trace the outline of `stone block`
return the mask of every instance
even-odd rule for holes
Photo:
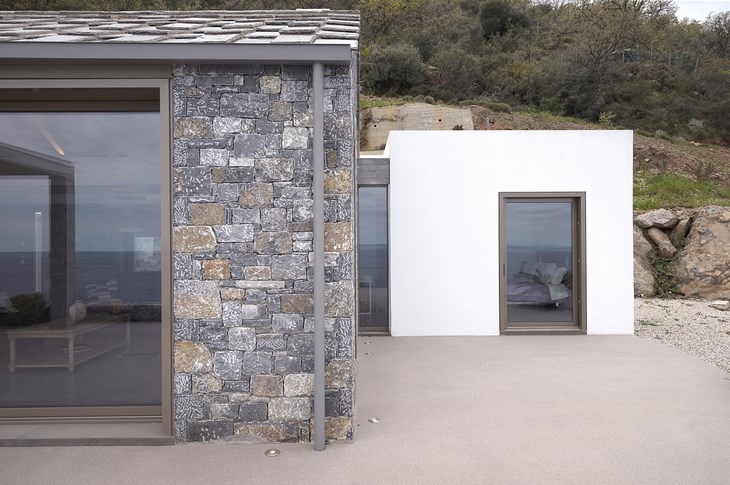
[[[241,378],[243,361],[243,352],[237,351],[216,351],[213,356],[213,373],[218,377],[225,380],[228,379],[236,380]]]
[[[207,251],[211,251],[215,249],[216,245],[216,239],[212,228],[207,226],[180,226],[173,228],[173,251],[183,253],[191,253]]]
[[[309,129],[304,127],[285,127],[283,133],[282,144],[282,148],[294,150],[301,149],[307,149],[309,144],[309,137],[310,139]]]
[[[325,284],[325,315],[328,317],[351,317],[354,313],[354,294],[352,281],[344,280]]]
[[[303,328],[303,316],[300,314],[293,314],[274,314],[272,317],[272,328],[275,332],[282,333],[300,333]]]
[[[308,255],[300,255],[276,255],[272,256],[271,269],[272,278],[277,280],[306,279],[307,275],[308,259]]]
[[[269,403],[269,419],[273,420],[296,421],[304,421],[310,419],[311,415],[311,404],[309,398],[293,397],[291,398],[285,397],[283,398],[272,398]]]
[[[224,181],[227,183],[244,183],[253,182],[255,179],[254,167],[242,166],[237,167],[230,167],[224,169]]]
[[[263,208],[261,211],[261,218],[262,230],[272,232],[285,231],[287,228],[287,210],[283,208]]]
[[[283,396],[283,384],[282,377],[277,375],[255,375],[251,377],[251,392],[253,395],[267,397],[276,397]]]
[[[213,120],[213,131],[216,137],[217,136],[240,133],[242,128],[241,119],[234,117],[215,117]]]
[[[273,102],[270,107],[269,112],[269,120],[276,122],[282,122],[291,121],[293,118],[293,108],[292,103],[286,102]]]
[[[174,420],[201,420],[207,418],[206,411],[206,405],[201,395],[180,395],[178,396],[174,396],[173,400]]]
[[[244,275],[247,280],[251,280],[264,281],[272,279],[272,272],[270,266],[250,266],[244,268]]]
[[[213,260],[205,260],[202,264],[202,275],[203,279],[215,280],[226,279],[230,279],[230,267],[229,260],[225,259],[215,259]]]
[[[254,376],[264,374],[271,374],[273,369],[273,355],[269,352],[260,352],[246,352],[243,357],[243,369],[246,374]]]
[[[256,161],[256,180],[263,182],[277,182],[290,181],[293,176],[293,160],[288,158],[264,158]]]
[[[290,295],[281,295],[281,308],[283,313],[305,314],[309,314],[313,313],[313,295],[306,295],[292,294]]]
[[[256,350],[263,351],[273,351],[271,352],[286,351],[286,340],[284,336],[280,334],[275,334],[260,334],[256,335]]]
[[[293,246],[291,234],[287,232],[261,232],[256,237],[254,243],[254,251],[260,254],[289,254],[292,252]]]
[[[313,250],[313,246],[311,241],[294,241],[293,244],[292,251],[295,253],[299,252],[300,253],[308,253]]]
[[[174,282],[174,287],[173,306],[175,319],[210,319],[220,318],[221,312],[221,302],[217,284],[213,281],[182,280]]]
[[[222,305],[222,322],[224,327],[236,327],[241,326],[243,320],[241,303],[238,301],[223,301],[221,307]]]
[[[188,208],[190,223],[196,226],[201,226],[219,224],[225,223],[225,210],[223,206],[215,203],[203,203],[201,204],[190,204]]]
[[[240,405],[239,407],[238,420],[245,422],[266,421],[268,416],[268,404],[264,402],[247,402]]]
[[[339,194],[343,193],[348,194],[352,192],[352,173],[351,169],[338,169],[340,170],[329,171],[325,174],[324,185],[325,193],[330,194]]]
[[[294,423],[248,423],[242,422],[234,424],[234,433],[239,441],[244,441],[254,443],[260,443],[297,442],[299,439],[299,427]]]
[[[186,138],[188,139],[205,138],[209,138],[211,131],[211,123],[209,118],[205,117],[186,117],[174,119],[174,139]]]
[[[254,328],[242,327],[237,327],[229,329],[228,334],[229,348],[230,350],[249,351],[254,351],[256,348],[257,337],[256,339],[256,332]]]
[[[200,161],[201,165],[222,167],[228,165],[229,154],[228,150],[224,149],[200,149]]]
[[[243,300],[245,297],[245,290],[238,288],[223,288],[220,290],[221,300]]]
[[[242,374],[241,379],[237,380],[226,380],[223,386],[223,391],[227,392],[231,392],[242,393],[250,391],[250,377]]]
[[[309,396],[313,396],[314,392],[314,374],[292,374],[284,376],[284,396],[288,397]]]
[[[265,136],[258,134],[240,134],[235,136],[234,141],[234,156],[237,158],[259,158],[266,155],[265,142]]]
[[[294,334],[289,336],[287,343],[287,351],[290,356],[307,357],[313,356],[314,350],[314,336],[311,334]],[[307,368],[303,367],[302,370],[308,372]]]
[[[226,225],[215,225],[213,228],[217,241],[221,243],[230,242],[252,242],[254,239],[254,229],[252,224],[230,224]]]
[[[176,372],[174,376],[173,391],[175,395],[187,394],[191,393],[192,388],[191,381],[191,375],[189,374]]]
[[[223,183],[224,177],[224,173],[222,169],[217,170],[213,169],[211,173],[213,177],[214,187],[214,194],[219,202],[234,202],[238,200],[240,196],[240,192],[238,184],[228,183]]]
[[[308,222],[313,221],[313,200],[302,199],[300,200],[295,200],[293,203],[292,218],[294,222]]]
[[[203,374],[201,375],[193,375],[192,382],[192,392],[196,394],[220,393],[223,388],[223,381],[211,374]]]
[[[284,375],[296,373],[300,372],[301,368],[301,359],[296,357],[286,356],[277,356],[275,359],[275,372],[278,374]]]
[[[243,207],[250,208],[257,208],[266,207],[273,203],[273,185],[266,183],[255,183],[251,184],[247,184],[242,190],[240,198],[240,202]]]
[[[237,224],[257,224],[261,223],[260,210],[258,209],[234,209],[231,211],[232,215],[232,223]]]
[[[241,306],[241,314],[243,320],[253,320],[261,318],[262,314],[261,309],[258,305],[252,304],[245,304]],[[247,298],[253,293],[253,289],[247,292]]]
[[[173,180],[173,190],[175,194],[183,194],[191,196],[198,196],[202,197],[211,195],[211,173],[209,167],[183,167],[174,169]]]
[[[239,94],[225,94],[221,95],[220,106],[220,116],[248,118],[263,118],[267,115],[269,104],[269,98],[267,94],[245,93]]]
[[[211,420],[209,421],[202,421],[190,422],[188,425],[187,436],[187,440],[193,442],[203,442],[215,440],[234,435],[234,430],[233,421],[229,420]]]
[[[351,439],[352,433],[352,419],[349,417],[327,417],[325,421],[325,439],[330,440],[346,440]]]
[[[349,222],[338,222],[336,223],[325,223],[325,251],[331,252],[338,251],[353,251],[353,243],[352,224]]]
[[[239,411],[239,404],[223,403],[214,403],[210,405],[211,411],[211,416],[213,420],[224,418],[234,419],[238,417]]]
[[[648,229],[653,227],[663,229],[671,229],[675,227],[680,220],[670,211],[666,209],[658,209],[640,215],[636,217],[635,222],[637,225],[645,229]]]
[[[299,101],[304,102],[309,100],[309,85],[308,81],[283,81],[281,84],[281,89],[280,100],[291,102]]]
[[[261,93],[274,94],[280,93],[281,89],[281,78],[278,76],[261,76],[259,79],[259,88]]]
[[[354,361],[347,359],[332,359],[326,367],[325,374],[325,386],[329,389],[348,389],[353,386],[354,378]]]
[[[212,326],[202,326],[200,330],[200,340],[207,345],[213,350],[221,350],[227,346],[227,329],[221,326],[210,325]]]

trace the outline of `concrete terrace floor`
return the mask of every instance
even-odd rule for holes
[[[652,341],[632,336],[514,336],[510,337],[422,337],[416,338],[360,337],[355,442],[330,444],[324,452],[315,452],[310,444],[254,445],[235,443],[214,443],[151,447],[68,447],[0,448],[0,484],[175,484],[184,483],[247,484],[555,484],[730,484],[730,376],[702,360]],[[282,451],[277,457],[265,457],[264,450],[274,447]],[[381,420],[376,424],[367,421],[373,416]]]

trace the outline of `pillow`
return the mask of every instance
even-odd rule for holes
[[[550,284],[557,285],[562,283],[563,278],[566,274],[567,272],[567,268],[565,267],[558,267],[555,271],[551,279]]]
[[[546,263],[542,262],[537,264],[535,268],[536,274],[540,283],[546,284],[550,283],[555,272],[557,267],[556,263]]]

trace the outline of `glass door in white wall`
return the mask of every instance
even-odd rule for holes
[[[546,330],[582,330],[581,296],[583,267],[582,251],[581,197],[540,195],[501,196],[501,327],[503,331]]]
[[[387,186],[361,186],[358,190],[359,201],[358,206],[358,223],[359,233],[358,256],[359,282],[358,294],[359,306],[359,326],[361,332],[370,332],[385,333],[389,331],[389,283]]]

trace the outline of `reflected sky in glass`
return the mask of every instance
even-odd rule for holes
[[[119,234],[127,234],[155,236],[159,234],[160,206],[160,158],[159,145],[160,133],[159,112],[112,112],[0,113],[0,142],[73,163],[75,185],[76,251],[119,251]],[[27,234],[22,230],[30,214],[41,211],[47,228],[48,203],[47,182],[43,177],[0,177],[0,223],[7,228],[19,228],[15,231],[6,231],[0,239],[0,251],[19,251],[26,244]]]

